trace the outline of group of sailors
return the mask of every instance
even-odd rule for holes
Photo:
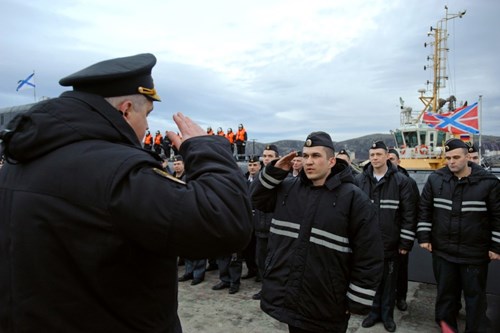
[[[230,143],[233,154],[238,161],[245,160],[246,149],[245,149],[248,139],[248,135],[246,130],[242,124],[239,124],[236,133],[230,128],[228,128],[226,134],[220,126],[215,134],[210,125],[206,131],[207,135],[217,135],[226,138]],[[167,135],[168,131],[165,131],[163,136],[159,130],[156,131],[154,137],[148,129],[141,144],[145,150],[154,150],[157,154],[161,154],[166,160],[171,160],[173,156],[178,155],[178,151],[175,146],[172,145]]]
[[[430,242],[429,234],[433,211],[438,207],[431,198],[439,194],[430,189],[437,184],[432,176],[425,188],[420,208],[422,219],[417,221],[419,208],[420,194],[416,182],[401,165],[398,150],[386,146],[384,142],[378,140],[369,148],[369,161],[361,171],[352,165],[349,153],[343,148],[335,155],[337,162],[342,159],[350,169],[354,182],[371,200],[377,207],[376,219],[381,232],[383,247],[383,264],[381,280],[369,300],[370,308],[361,326],[368,329],[380,321],[388,332],[395,332],[394,312],[395,306],[401,311],[407,311],[408,273],[409,256],[418,232],[424,248],[432,250],[426,242]],[[462,250],[448,252],[444,249],[436,248],[433,258],[438,286],[438,295],[436,303],[436,323],[444,330],[457,331],[456,317],[461,307],[460,291],[464,289],[467,308],[466,324],[468,332],[483,332],[487,329],[485,289],[488,258],[484,258],[484,251],[477,251],[476,257],[464,254]],[[273,213],[260,211],[254,207],[254,234],[248,247],[242,253],[233,253],[217,261],[220,269],[220,282],[212,287],[213,291],[228,288],[231,295],[239,290],[240,280],[255,277],[256,281],[262,281],[263,274],[267,274],[264,283],[275,279],[272,272],[265,273],[265,259],[274,257],[275,246],[269,244],[271,234],[280,232],[273,229],[273,224],[279,224],[273,217]],[[460,158],[450,153],[454,151],[463,152],[465,157],[460,168],[452,167],[453,163],[444,172],[444,179],[455,176],[461,172],[468,172],[468,177],[485,177],[482,168],[478,168],[478,147],[453,138],[446,144],[446,150],[450,156],[449,160]],[[246,178],[250,188],[254,180],[266,178],[258,173],[270,163],[275,164],[280,157],[277,145],[267,145],[262,153],[262,157],[250,156],[248,160]],[[291,159],[288,177],[299,177],[306,161],[300,151]],[[188,263],[185,273],[179,277],[179,281],[192,280],[191,284],[196,285],[203,281],[207,260],[197,267],[203,270],[203,275],[188,273]],[[324,323],[314,325],[302,323],[296,327],[289,323],[290,332],[316,332],[320,328],[325,329]],[[290,315],[286,316],[281,315],[264,298],[263,309],[272,316],[287,323],[293,322]],[[476,191],[469,188],[468,182],[451,185],[450,191],[456,191],[455,186],[463,187],[460,191]],[[498,196],[498,184],[495,179],[488,176],[487,180],[494,190],[493,197]],[[498,231],[491,231],[493,243],[500,243],[497,236]],[[472,266],[481,273],[476,277],[468,271]],[[255,300],[262,300],[262,290],[251,297]],[[471,242],[461,240],[456,240],[459,247]],[[247,274],[242,276],[243,263],[247,264]],[[275,291],[268,289],[268,293],[275,297]],[[447,187],[440,184],[441,192]],[[444,242],[436,238],[433,242]],[[471,224],[478,217],[472,217]],[[494,253],[492,259],[499,259]],[[433,223],[438,226],[439,221]],[[331,271],[336,267],[329,267]],[[328,305],[320,302],[322,306]]]
[[[436,324],[456,332],[456,318],[464,292],[467,332],[486,332],[486,277],[489,260],[500,260],[500,180],[470,161],[469,146],[456,138],[445,143],[447,166],[430,175],[420,197],[410,179],[390,161],[390,151],[382,141],[368,147],[370,161],[358,175],[335,150],[330,135],[321,131],[309,133],[300,153],[293,151],[281,156],[276,145],[266,145],[261,157],[250,157],[246,179],[234,159],[228,138],[209,134],[182,112],[172,115],[180,133],[166,132],[172,147],[176,148],[173,174],[165,171],[159,154],[150,153],[156,143],[151,137],[145,150],[142,141],[148,127],[147,117],[160,100],[151,73],[157,57],[147,53],[99,62],[60,79],[60,85],[73,88],[57,97],[34,105],[30,110],[8,123],[6,131],[0,131],[0,141],[6,161],[0,172],[0,332],[183,332],[177,311],[178,279],[197,284],[195,272],[199,258],[217,258],[221,281],[211,288],[238,293],[242,260],[249,264],[247,278],[255,276],[262,280],[261,290],[253,296],[266,314],[288,325],[290,333],[321,332],[346,332],[351,313],[367,315],[361,326],[369,328],[381,321],[387,331],[394,332],[393,307],[407,307],[398,301],[396,281],[402,260],[417,238],[420,246],[432,252],[434,273],[437,281]],[[179,277],[178,257],[185,259],[186,271]],[[239,145],[238,155],[244,154],[245,134]]]

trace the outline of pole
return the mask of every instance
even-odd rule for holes
[[[252,146],[253,144],[252,150],[252,154],[255,155],[255,140],[257,139],[252,139]]]
[[[481,152],[482,146],[482,95],[479,95],[479,127],[479,140],[478,151],[479,161],[482,165],[482,156]]]
[[[36,84],[35,80],[36,78],[35,74],[35,70],[33,70],[33,80],[34,88],[33,86],[34,96],[34,101],[36,104]]]

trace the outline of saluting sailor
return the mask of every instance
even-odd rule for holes
[[[267,314],[289,325],[289,332],[346,332],[351,313],[367,313],[382,275],[383,261],[383,248],[379,228],[376,222],[373,206],[367,195],[354,185],[352,175],[346,162],[341,160],[335,161],[333,142],[326,132],[313,132],[307,138],[302,152],[303,160],[303,170],[298,177],[288,177],[292,161],[297,155],[294,151],[268,164],[261,172],[259,179],[252,189],[252,199],[254,207],[265,212],[274,212],[269,237],[261,300],[261,307]]]

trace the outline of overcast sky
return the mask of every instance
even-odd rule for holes
[[[472,102],[483,96],[482,134],[500,135],[500,39],[499,0],[293,0],[151,0],[147,1],[111,0],[46,0],[34,1],[2,0],[0,7],[0,40],[1,54],[0,107],[30,103],[34,101],[33,90],[16,91],[17,82],[35,71],[37,99],[43,96],[56,97],[66,89],[58,85],[59,79],[101,60],[149,52],[159,59],[153,71],[156,88],[163,101],[155,104],[155,110],[149,117],[150,131],[176,130],[170,116],[175,112],[184,112],[204,127],[236,128],[242,122],[251,138],[263,143],[286,139],[304,139],[310,131],[321,130],[331,133],[334,142],[374,133],[387,133],[399,126],[399,97],[416,110],[423,109],[417,93],[431,77],[431,72],[423,69],[432,50],[423,43],[431,41],[426,32],[445,14],[444,5],[448,4],[450,14],[468,10],[463,18],[450,21],[448,25],[449,40],[448,83],[441,96],[456,95],[458,100]]]

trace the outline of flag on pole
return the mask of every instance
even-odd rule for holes
[[[449,113],[441,114],[430,112],[425,112],[423,116],[423,122],[436,129],[454,134],[479,134],[478,104],[477,102],[469,106],[465,106]]]
[[[470,134],[460,134],[460,140],[461,140],[465,142],[469,142],[471,141],[471,137]]]
[[[34,75],[36,73],[32,72],[27,78],[23,80],[19,80],[18,83],[18,87],[17,85],[16,91],[22,90],[26,88],[35,88]]]

